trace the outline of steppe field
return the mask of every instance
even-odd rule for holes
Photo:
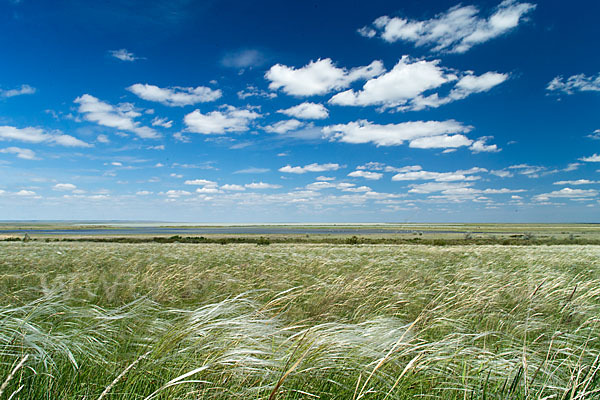
[[[600,245],[472,245],[360,244],[303,243],[150,243],[33,241],[0,241],[0,399],[355,399],[600,399]]]

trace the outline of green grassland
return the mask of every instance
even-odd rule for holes
[[[591,399],[599,396],[600,247],[587,245],[525,246],[457,246],[289,244],[195,244],[39,242],[0,242],[0,399],[406,399],[418,397],[450,399]]]
[[[79,221],[2,221],[0,225],[0,229],[44,229],[51,230],[64,228],[75,229],[85,229],[96,228],[113,229],[143,227],[188,228],[195,228],[227,226],[232,227],[236,226],[245,227],[264,227],[284,229],[290,227],[310,227],[316,230],[324,230],[334,227],[344,227],[359,230],[367,228],[394,229],[417,231],[456,231],[460,233],[469,232],[525,233],[530,232],[537,232],[561,234],[568,233],[587,233],[591,232],[600,233],[600,223],[375,223],[371,224],[367,223],[356,224],[346,223],[335,224],[331,223],[323,224],[228,224],[224,225],[214,224],[208,225],[204,224],[186,223],[152,222],[92,222],[86,223]]]
[[[227,226],[162,223],[124,223],[38,222],[8,222],[0,223],[0,241],[21,241],[27,233],[28,240],[49,242],[56,241],[80,241],[134,243],[273,243],[371,244],[466,245],[470,244],[489,245],[540,245],[585,244],[600,245],[600,224],[500,224],[496,223],[478,224],[451,223],[443,224],[376,224],[254,225],[225,225]],[[151,230],[151,234],[143,228],[158,228]],[[295,230],[305,233],[289,233]],[[202,233],[191,233],[195,229]],[[101,235],[93,231],[102,231]]]

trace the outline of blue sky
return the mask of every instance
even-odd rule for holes
[[[517,0],[468,2],[314,1],[129,1],[108,2],[0,0],[0,219],[116,219],[209,222],[598,222],[600,203],[600,54],[598,48],[600,3],[582,0],[537,2]]]

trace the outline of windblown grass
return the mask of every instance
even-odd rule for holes
[[[275,244],[265,247],[245,244],[231,245],[32,243],[0,243],[0,398],[55,399],[408,399],[417,396],[448,399],[586,399],[599,398],[600,246],[467,246],[443,247],[370,245],[352,246]]]

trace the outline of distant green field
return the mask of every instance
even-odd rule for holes
[[[449,399],[598,399],[600,343],[600,246],[453,246],[286,244],[152,244],[46,242],[0,242],[0,399],[410,399],[419,397]]]
[[[93,241],[138,243],[143,242],[170,243],[255,243],[259,241],[274,243],[382,244],[423,244],[427,245],[496,244],[510,245],[561,244],[600,244],[600,224],[464,224],[460,223],[434,224],[323,224],[303,225],[299,224],[249,225],[205,225],[162,223],[100,223],[62,222],[6,222],[0,224],[0,241],[28,239],[42,241]]]
[[[346,227],[358,230],[370,228],[393,229],[402,229],[419,231],[440,231],[475,232],[488,231],[511,232],[559,232],[593,232],[600,233],[600,223],[573,223],[569,224],[563,223],[376,223],[372,224],[366,223],[355,224],[349,223],[288,224],[218,224],[151,222],[108,222],[104,223],[96,222],[88,223],[75,221],[71,222],[34,221],[12,222],[0,222],[0,230],[7,229],[43,229],[50,230],[67,228],[72,229],[84,229],[97,228],[112,229],[150,227],[175,228],[203,228],[226,227],[260,227],[284,229],[290,227],[300,228],[307,227],[317,230],[323,230],[333,227]]]

